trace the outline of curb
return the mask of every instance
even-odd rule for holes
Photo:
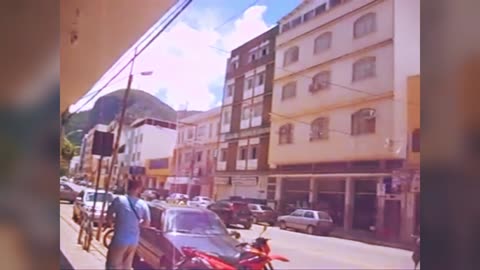
[[[93,248],[99,253],[106,258],[107,254],[107,249],[99,242],[94,238],[91,243],[91,248]],[[76,233],[80,232],[79,231],[79,225],[74,222],[68,218],[61,216],[61,219],[65,221],[71,228],[75,230]]]
[[[404,250],[409,251],[413,251],[413,249],[411,245],[399,243],[395,243],[385,242],[373,239],[368,239],[352,236],[345,235],[337,233],[332,232],[330,236],[336,238],[349,240],[361,242],[367,244],[386,247],[395,248]]]

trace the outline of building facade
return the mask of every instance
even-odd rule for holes
[[[80,156],[79,155],[72,157],[72,159],[70,160],[69,169],[69,174],[73,176],[77,176],[77,175],[80,171],[79,172],[80,166]]]
[[[270,118],[269,114],[271,109],[275,54],[275,37],[278,32],[278,25],[232,51],[227,64],[225,86],[221,111],[219,154],[216,165],[216,173],[214,194],[217,199],[227,198],[234,196],[252,199],[267,200],[268,160],[268,151],[270,127]]]
[[[81,147],[83,150],[81,162],[82,166],[82,173],[86,178],[88,180],[95,184],[97,180],[98,171],[99,167],[98,168],[100,156],[92,154],[93,143],[94,133],[95,131],[108,132],[108,125],[98,124],[90,130],[85,136],[82,142],[82,146]],[[100,172],[100,176],[106,175],[107,171],[108,165],[106,161],[102,159],[102,167]],[[103,188],[103,183],[104,177],[100,177],[99,186]]]
[[[166,121],[150,118],[143,118],[133,122],[126,134],[123,162],[120,172],[123,176],[131,176],[138,177],[144,181],[145,187],[152,188],[164,185],[165,178],[157,175],[148,175],[146,168],[151,160],[162,159],[167,159],[172,157],[177,135],[176,124]]]
[[[419,74],[420,63],[419,16],[420,1],[374,0],[306,0],[290,13],[280,20],[280,32],[276,39],[275,73],[272,106],[272,119],[270,137],[269,162],[272,173],[268,185],[270,190],[275,190],[274,195],[280,210],[286,212],[299,207],[308,207],[330,212],[336,224],[347,231],[362,230],[393,241],[409,239],[411,230],[404,229],[407,204],[403,183],[393,176],[394,171],[405,168],[409,145],[408,110],[411,105],[407,102],[408,76]]]
[[[212,195],[213,179],[215,172],[215,164],[218,146],[218,138],[220,122],[220,107],[204,112],[200,113],[178,120],[178,138],[175,150],[174,167],[174,173],[175,177],[171,179],[170,191],[189,194],[191,197],[200,195],[209,197]]]

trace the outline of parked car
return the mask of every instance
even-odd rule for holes
[[[297,209],[289,215],[280,216],[278,219],[280,229],[292,229],[305,232],[309,234],[318,234],[326,236],[330,234],[334,230],[334,225],[333,221],[331,217],[327,212],[321,211],[302,209]]]
[[[81,191],[82,187],[76,185],[71,183],[65,182],[64,182],[60,184],[60,200],[67,201],[73,204],[77,196]]]
[[[208,197],[204,196],[195,196],[193,199],[188,202],[188,205],[196,207],[201,207],[205,208],[209,206],[209,205],[213,203],[213,200]]]
[[[253,217],[252,213],[249,208],[247,203],[238,201],[221,200],[211,204],[206,208],[216,213],[222,220],[226,226],[234,224],[238,224],[242,225],[246,229],[250,229],[253,223]]]
[[[93,210],[95,191],[94,189],[87,188],[79,193],[76,198],[73,207],[73,213],[72,217],[75,222],[81,222],[82,217],[82,213],[85,209],[90,215]],[[95,206],[95,210],[94,223],[98,223],[100,219],[101,212],[103,201],[107,195],[107,201],[108,205],[105,209],[104,218],[106,215],[106,210],[109,204],[113,201],[114,197],[113,193],[109,192],[106,194],[104,190],[98,190],[97,198],[97,202]]]
[[[136,251],[134,262],[134,269],[142,259],[144,264],[146,264],[152,269],[173,269],[173,267],[180,259],[182,255],[181,247],[192,247],[203,251],[217,254],[223,258],[229,258],[233,261],[240,250],[237,246],[239,242],[231,236],[218,216],[214,213],[206,209],[193,207],[149,202],[149,206],[151,215],[151,227],[145,228],[141,228],[139,245]]]
[[[253,215],[253,223],[264,222],[269,224],[272,226],[276,224],[278,215],[276,211],[270,207],[265,205],[259,204],[250,204],[248,205]]]
[[[186,204],[189,199],[189,196],[187,194],[177,193],[173,193],[169,195],[166,200],[169,203],[173,203],[175,204],[181,202],[179,201],[183,201]]]

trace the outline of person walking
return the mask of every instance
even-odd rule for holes
[[[146,202],[139,198],[143,188],[142,181],[138,180],[128,180],[127,195],[122,195],[115,198],[111,204],[107,211],[107,226],[111,226],[113,220],[114,225],[114,234],[108,250],[106,262],[106,269],[132,269],[133,261],[140,237],[140,227],[149,227],[151,221],[149,208]]]

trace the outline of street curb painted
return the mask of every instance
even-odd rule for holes
[[[93,248],[106,258],[107,254],[107,249],[99,242],[94,238],[91,243],[91,247]],[[79,225],[74,222],[68,218],[61,216],[61,220],[62,219],[73,229],[78,233],[79,231]]]

